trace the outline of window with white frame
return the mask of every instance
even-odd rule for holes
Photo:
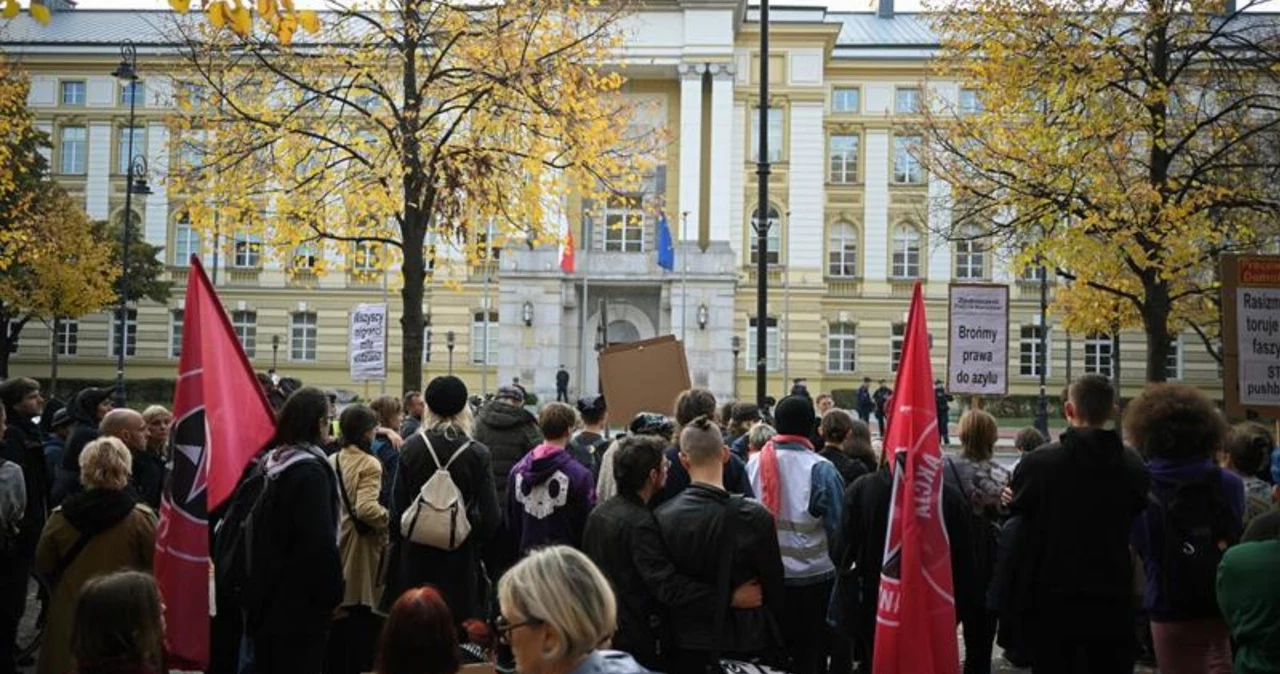
[[[245,232],[236,232],[233,238],[233,267],[247,269],[258,268],[261,263],[262,242],[259,234]]]
[[[477,231],[475,243],[477,259],[482,262],[491,260],[496,261],[500,259],[501,253],[501,245],[497,245],[498,237],[493,237],[495,242],[491,245],[489,231]]]
[[[67,175],[81,175],[85,173],[87,164],[86,160],[87,138],[86,128],[82,126],[63,126],[60,132],[60,173]]]
[[[833,89],[832,98],[832,111],[839,113],[856,113],[860,111],[860,89],[857,87],[837,87]]]
[[[767,222],[769,229],[767,234],[766,243],[768,247],[766,254],[766,264],[775,265],[780,263],[780,251],[782,238],[780,216],[779,210],[771,204],[768,209],[768,218]],[[752,214],[748,232],[750,240],[750,261],[752,265],[758,264],[759,241],[755,226],[760,214],[757,208]]]
[[[780,356],[778,323],[776,318],[770,317],[765,319],[766,337],[766,370],[775,371],[779,369]],[[757,357],[757,318],[751,317],[748,323],[747,345],[745,361],[745,369],[754,371],[756,367]]]
[[[829,233],[828,244],[828,276],[834,278],[852,278],[858,275],[858,230],[852,225],[846,222],[841,221],[833,224]]]
[[[902,279],[919,278],[920,274],[920,234],[914,227],[908,224],[900,224],[893,230],[891,276],[895,278]]]
[[[780,162],[783,156],[783,143],[784,139],[783,126],[783,110],[779,108],[769,108],[767,113],[768,119],[767,137],[768,147],[768,162]],[[751,141],[751,155],[752,161],[759,161],[759,127],[760,109],[757,107],[752,109]]]
[[[1022,325],[1020,329],[1019,354],[1019,373],[1023,376],[1039,376],[1043,368],[1048,377],[1048,369],[1047,354],[1041,350],[1041,339],[1042,329],[1040,325]]]
[[[918,114],[921,110],[921,89],[918,87],[898,87],[895,92],[895,112],[901,114]]]
[[[62,319],[57,322],[57,328],[55,332],[55,347],[56,351],[59,356],[76,356],[78,352],[78,321],[71,319]]]
[[[1166,357],[1165,376],[1167,380],[1180,380],[1183,378],[1182,367],[1182,361],[1181,336],[1175,336],[1170,340],[1168,353]]]
[[[1031,282],[1038,282],[1047,277],[1047,270],[1044,266],[1036,264],[1024,266],[1020,275],[1020,280]]]
[[[135,356],[137,349],[137,309],[127,309],[125,323],[125,345],[124,356],[129,357]],[[119,339],[119,310],[111,312],[111,322],[109,332],[109,352],[114,356],[120,356]]]
[[[119,98],[121,106],[140,106],[144,105],[145,91],[145,86],[143,82],[139,80],[135,80],[127,84],[123,85],[119,88]]]
[[[319,253],[317,245],[312,242],[306,242],[294,248],[292,267],[296,270],[303,271],[314,270],[317,265]]]
[[[233,312],[231,316],[233,328],[246,354],[250,358],[256,357],[256,311],[238,310]]]
[[[910,185],[923,184],[924,179],[923,169],[918,158],[913,153],[917,152],[921,142],[921,136],[895,136],[894,141],[893,168],[893,184]]]
[[[351,269],[362,272],[371,272],[377,270],[378,266],[378,243],[371,241],[360,241],[354,245],[352,256]]]
[[[316,360],[318,329],[318,318],[315,312],[299,312],[291,314],[290,321],[290,357],[293,362],[311,362]]]
[[[855,184],[858,180],[859,146],[859,135],[835,135],[830,138],[829,145],[830,164],[829,169],[829,182],[833,184]]]
[[[482,311],[474,313],[471,334],[471,363],[476,364],[493,364],[499,359],[498,338],[498,312],[492,311],[486,312]]]
[[[827,371],[834,373],[853,373],[856,368],[856,352],[857,338],[855,325],[848,323],[834,323],[829,326],[827,350]]]
[[[69,80],[60,82],[61,94],[61,104],[64,106],[73,106],[80,107],[85,105],[86,101],[86,82],[78,80]]]
[[[616,252],[644,252],[644,233],[647,221],[639,197],[610,197],[606,202],[603,215],[604,219],[603,245],[605,251]]]
[[[117,135],[118,142],[117,153],[118,161],[117,168],[119,174],[126,175],[129,170],[130,163],[132,156],[146,155],[146,127],[119,127]]]
[[[1099,333],[1091,333],[1086,338],[1084,346],[1085,350],[1085,356],[1084,371],[1089,374],[1100,374],[1107,377],[1113,377],[1113,341],[1112,336]]]
[[[175,224],[174,232],[173,261],[174,266],[189,266],[191,255],[201,255],[201,242],[199,233],[195,230],[191,224],[189,215],[184,213]]]
[[[170,357],[176,358],[180,358],[183,340],[184,310],[180,309],[175,309],[170,312],[169,330],[170,334]]]
[[[987,247],[980,228],[970,226],[961,229],[959,236],[955,242],[955,278],[963,280],[980,280],[986,278]]]
[[[894,323],[891,327],[890,353],[891,359],[891,372],[897,373],[899,368],[905,341],[906,323]]]
[[[958,98],[958,112],[963,115],[975,114],[982,111],[981,102],[975,89],[964,88],[960,90]]]

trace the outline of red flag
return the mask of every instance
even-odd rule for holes
[[[567,228],[563,243],[560,248],[560,256],[559,265],[563,272],[572,274],[575,269],[575,244],[572,230]]]
[[[174,404],[174,425],[171,437],[172,470],[162,499],[154,564],[155,576],[165,601],[165,618],[170,664],[178,668],[203,670],[209,660],[209,595],[210,573],[208,513],[229,497],[245,467],[274,432],[274,418],[264,393],[198,258],[192,255],[185,300],[181,355]]]
[[[892,454],[893,488],[879,594],[873,668],[873,674],[956,674],[960,671],[956,627],[954,593],[948,541],[941,508],[944,459],[940,447],[924,304],[919,282],[914,291],[892,405],[892,420],[883,448]]]

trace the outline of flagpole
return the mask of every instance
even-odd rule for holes
[[[580,307],[580,349],[579,360],[580,368],[578,376],[578,382],[585,382],[589,360],[588,354],[590,350],[587,339],[589,316],[589,274],[587,257],[591,244],[591,225],[584,216],[582,223],[583,254],[582,277],[582,301]],[[588,395],[584,384],[580,383],[580,396]]]
[[[488,391],[489,351],[490,325],[489,321],[490,315],[490,283],[491,275],[489,266],[493,242],[493,224],[491,218],[487,225],[485,248],[485,254],[483,260],[485,277],[484,282],[483,321],[483,331],[482,346],[483,350],[482,367],[482,378],[481,389],[482,395],[487,395]]]
[[[681,250],[680,259],[682,267],[681,282],[681,290],[682,294],[681,307],[681,338],[682,346],[687,350],[687,324],[688,320],[687,305],[687,286],[688,266],[685,252]],[[679,241],[684,241],[686,236],[687,218],[689,211],[684,211],[681,215],[681,224]]]

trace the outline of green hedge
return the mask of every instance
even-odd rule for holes
[[[131,403],[138,402],[159,403],[167,406],[172,404],[176,379],[169,378],[155,378],[153,379],[126,379],[125,384],[126,399]],[[69,404],[78,392],[88,387],[115,388],[115,380],[62,378],[58,379],[57,390],[51,394]],[[43,390],[49,395],[49,378],[38,378]]]
[[[1030,418],[1036,416],[1038,403],[1038,395],[1017,395],[1013,396],[983,398],[982,408],[998,418]],[[831,393],[837,407],[852,411],[856,409],[856,389],[835,389]],[[1061,402],[1059,396],[1049,395],[1047,399],[1050,420],[1061,418]],[[954,416],[959,410],[968,408],[969,400],[967,396],[957,396],[950,407]]]

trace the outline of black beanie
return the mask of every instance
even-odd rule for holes
[[[813,433],[815,421],[815,412],[811,402],[806,398],[799,396],[793,395],[787,397],[780,401],[774,411],[775,427],[778,433],[782,435],[792,435],[808,437]]]
[[[437,377],[429,383],[423,395],[426,406],[437,416],[446,418],[455,416],[465,408],[468,402],[468,391],[464,383],[459,378],[450,375]]]

